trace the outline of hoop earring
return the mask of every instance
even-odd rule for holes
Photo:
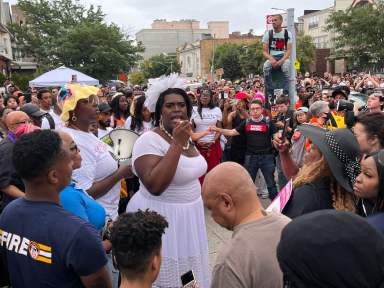
[[[74,114],[71,118],[72,122],[76,122],[77,120],[77,118]]]
[[[159,125],[161,129],[161,127],[164,128],[162,116],[160,116]]]

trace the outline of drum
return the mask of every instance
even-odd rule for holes
[[[131,162],[133,147],[135,143],[139,136],[136,132],[126,129],[118,128],[113,130],[101,139],[103,141],[112,147],[113,151],[111,154],[114,159],[120,163],[118,164],[127,165],[131,165]]]

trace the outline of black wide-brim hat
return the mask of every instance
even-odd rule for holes
[[[354,135],[349,129],[343,128],[337,129],[333,131],[329,131],[325,129],[307,124],[303,124],[298,127],[305,137],[309,138],[318,148],[320,150],[328,164],[334,177],[340,186],[341,186],[347,191],[353,193],[353,185],[357,176],[360,172],[360,166],[359,162],[360,158],[360,147]]]

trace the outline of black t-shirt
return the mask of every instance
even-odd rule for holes
[[[2,200],[2,209],[10,202],[15,199],[14,198],[4,193],[2,190],[3,189],[10,185],[14,185],[22,191],[24,191],[24,184],[22,180],[16,172],[13,165],[12,158],[14,143],[7,138],[0,142],[0,190],[2,194],[3,199]]]
[[[332,202],[332,197],[330,189],[330,180],[328,177],[324,177],[310,184],[305,184],[295,189],[294,190],[291,197],[289,201],[281,213],[292,219],[299,216],[316,211],[326,209],[333,209]]]
[[[106,255],[102,246],[101,239],[96,230],[88,223],[64,210],[61,206],[48,202],[41,202],[29,201],[23,198],[19,198],[8,205],[0,216],[0,248],[6,255],[12,287],[83,287],[79,276],[87,276],[101,269],[107,262]]]
[[[246,147],[246,139],[244,134],[240,134],[240,135],[232,137],[232,141],[231,144],[235,149],[242,150],[244,151]],[[236,110],[236,114],[232,122],[233,126],[233,127],[237,127],[245,120],[240,117],[240,113],[237,111]]]
[[[235,130],[241,135],[245,135],[246,145],[246,155],[251,155],[268,154],[272,153],[272,137],[275,132],[274,126],[271,122],[268,117],[263,117],[263,119],[259,122],[254,121],[251,119],[244,120]]]

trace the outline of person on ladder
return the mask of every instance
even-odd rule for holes
[[[275,88],[283,88],[285,95],[289,95],[289,79],[290,67],[291,63],[289,59],[292,49],[292,34],[287,30],[282,28],[283,16],[279,14],[273,16],[272,22],[273,26],[273,29],[266,31],[263,37],[263,56],[267,59],[263,66],[263,70],[265,79],[266,93],[270,101],[272,96],[273,98]],[[283,87],[274,87],[272,80],[272,76],[273,70],[279,70],[280,68],[283,74],[284,82]]]

